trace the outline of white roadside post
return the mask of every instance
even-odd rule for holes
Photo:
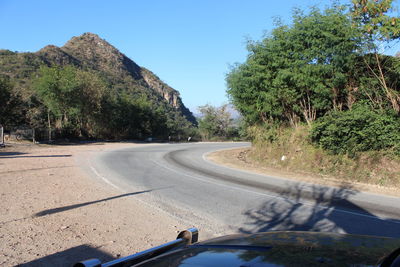
[[[0,147],[4,147],[5,146],[4,139],[4,129],[2,125],[0,123]]]

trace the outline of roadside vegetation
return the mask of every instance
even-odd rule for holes
[[[198,134],[203,141],[225,141],[229,140],[236,141],[241,140],[246,137],[243,129],[243,125],[242,121],[240,117],[234,119],[231,113],[227,104],[226,104],[219,107],[217,107],[210,105],[205,105],[198,108],[201,114],[200,118],[198,118]]]
[[[108,139],[143,138],[151,136],[165,139],[169,136],[188,135],[193,131],[193,125],[171,107],[153,101],[144,93],[139,91],[129,92],[113,86],[99,76],[96,72],[80,69],[71,65],[65,66],[43,66],[33,73],[26,91],[22,92],[15,90],[11,79],[4,77],[0,78],[0,89],[1,99],[5,102],[0,111],[1,122],[5,125],[28,125],[33,128],[50,128],[54,130],[59,138],[103,138]]]
[[[295,9],[290,26],[277,20],[275,29],[261,41],[249,41],[248,46],[249,53],[246,62],[234,66],[227,76],[228,92],[232,102],[242,115],[247,127],[247,135],[253,142],[253,148],[247,156],[266,165],[323,175],[332,175],[346,179],[373,183],[383,185],[400,185],[400,58],[381,54],[380,49],[400,39],[400,18],[392,16],[392,0],[353,0],[351,6],[343,6],[336,4],[323,10],[312,8],[307,12]]]

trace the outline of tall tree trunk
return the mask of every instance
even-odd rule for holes
[[[371,72],[377,79],[381,85],[385,92],[385,95],[391,104],[393,110],[394,110],[398,113],[400,113],[400,95],[397,93],[392,89],[388,87],[383,70],[382,66],[381,61],[377,52],[375,50],[374,54],[378,70],[378,73],[375,72],[365,59],[364,60],[368,68]],[[371,101],[377,104],[382,108],[382,104],[378,101],[373,99],[372,98],[371,96],[367,94]]]

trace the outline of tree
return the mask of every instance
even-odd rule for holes
[[[357,28],[352,27],[352,21],[349,15],[345,13],[344,7],[336,6],[322,11],[313,7],[308,15],[298,10],[294,12],[292,25],[288,26],[278,23],[276,27],[271,34],[259,42],[250,42],[248,46],[249,56],[244,64],[236,65],[227,76],[228,93],[233,103],[249,123],[287,123],[295,127],[300,121],[306,121],[310,126],[312,121],[332,110],[342,110],[346,104],[347,88],[355,59],[360,46],[361,36]]]
[[[61,128],[64,121],[65,124],[68,120],[70,104],[73,100],[73,92],[78,85],[75,78],[76,75],[75,68],[69,66],[61,68],[63,67],[40,67],[38,74],[38,78],[34,82],[34,88],[43,103],[53,115],[59,119],[60,123]]]
[[[98,120],[105,88],[104,82],[97,76],[93,73],[80,70],[72,66],[61,67],[57,66],[55,67],[41,67],[36,78],[33,83],[33,87],[37,95],[40,100],[48,110],[48,117],[50,125],[50,115],[56,119],[55,128],[67,130],[71,135],[86,136],[93,136],[96,126],[96,120]]]
[[[8,120],[9,122],[10,117],[10,113],[9,115],[10,110],[9,103],[11,99],[11,86],[8,80],[9,79],[1,78],[0,81],[0,98],[2,103],[3,103],[0,107],[0,117],[1,119],[0,124],[6,124]]]
[[[351,12],[352,15],[357,27],[361,27],[368,42],[369,48],[375,50],[377,41],[391,41],[400,38],[400,18],[389,15],[393,10],[392,5],[394,0],[352,0],[353,6]]]
[[[204,140],[209,140],[213,138],[227,138],[231,127],[232,129],[232,121],[231,115],[228,110],[228,105],[225,104],[220,107],[216,107],[209,105],[200,106],[199,110],[202,116],[199,120],[199,130],[201,135]]]
[[[377,80],[384,91],[384,95],[391,104],[392,109],[399,113],[400,113],[400,91],[390,86],[387,73],[385,71],[385,59],[379,53],[379,49],[381,44],[385,45],[392,41],[400,39],[400,18],[389,15],[391,13],[393,0],[352,0],[353,4],[352,11],[353,20],[356,27],[362,29],[364,40],[364,49],[366,53],[371,53],[375,63],[371,63],[371,56],[367,54],[364,61],[369,70]],[[371,102],[381,102],[380,99],[375,98],[371,98]]]
[[[13,91],[13,85],[8,77],[0,77],[0,99],[1,103],[0,108],[0,124],[6,126],[12,124],[16,124],[23,123],[25,117],[24,112],[25,114],[25,109],[22,104],[20,96]]]
[[[102,120],[102,116],[101,111],[103,98],[105,97],[106,85],[104,81],[99,77],[95,73],[78,70],[76,72],[77,87],[74,93],[74,97],[75,101],[70,104],[73,104],[75,113],[74,113],[76,122],[79,126],[79,133],[80,137],[83,134],[90,137],[96,136],[100,130],[98,125],[100,120]]]

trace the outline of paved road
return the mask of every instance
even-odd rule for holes
[[[145,203],[161,209],[193,225],[205,228],[217,234],[223,234],[235,232],[246,233],[273,230],[298,230],[323,231],[400,237],[400,198],[387,197],[357,192],[349,188],[335,188],[319,186],[249,173],[217,165],[206,160],[204,155],[211,151],[250,145],[247,143],[194,143],[190,144],[166,144],[150,146],[143,146],[104,153],[92,163],[97,174],[102,177],[111,185],[117,187],[125,192],[147,191],[147,193],[134,196]]]

